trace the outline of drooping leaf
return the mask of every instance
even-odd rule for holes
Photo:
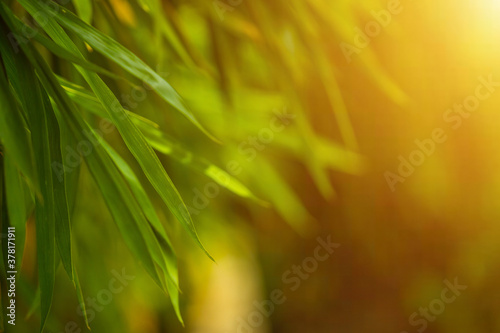
[[[28,121],[31,125],[35,124],[33,134],[42,127],[42,131],[37,133],[38,137],[33,137],[33,146],[38,145],[39,149],[34,151],[38,167],[42,162],[45,163],[43,176],[44,182],[41,186],[44,198],[49,204],[53,205],[55,229],[56,241],[63,265],[71,280],[73,281],[73,273],[71,253],[71,235],[64,174],[58,178],[54,178],[52,172],[53,164],[63,164],[60,141],[59,127],[47,95],[40,85],[34,71],[25,56],[21,53],[16,55],[12,48],[8,47],[6,38],[1,37],[1,42],[5,47],[4,57],[9,60],[8,75],[16,90],[17,96],[21,99],[24,112],[28,117]],[[20,78],[26,80],[21,82]]]
[[[53,17],[63,26],[72,31],[96,50],[100,52],[111,60],[115,62],[124,69],[139,79],[147,83],[168,103],[180,112],[208,136],[218,142],[198,121],[182,99],[172,86],[134,54],[110,37],[104,34],[81,20],[75,15],[64,8],[53,3],[49,6],[34,0],[18,0],[32,15],[38,12],[44,12],[48,17],[49,22]],[[43,26],[47,33],[58,43],[57,39],[63,40],[64,38],[59,34],[55,36],[47,31],[48,26]],[[64,46],[69,47],[66,43]],[[71,50],[75,53],[76,50]]]
[[[98,137],[100,143],[107,152],[118,168],[128,183],[148,221],[149,221],[160,237],[162,244],[167,247],[164,251],[155,235],[150,229],[144,226],[140,229],[151,253],[155,260],[166,275],[166,287],[175,311],[180,322],[183,323],[179,308],[179,298],[177,262],[176,257],[169,254],[174,254],[173,249],[164,228],[159,219],[153,205],[147,195],[138,178],[128,164],[120,157],[118,153],[101,138]]]
[[[137,127],[132,122],[116,97],[98,75],[76,66],[77,70],[81,73],[107,112],[108,116],[114,123],[129,149],[134,156],[152,185],[174,216],[178,219],[209,258],[213,259],[201,243],[188,210],[180,195],[167,174],[153,150]],[[75,16],[62,7],[58,13],[42,4],[32,0],[18,0],[32,15],[39,11],[44,11],[48,14],[53,14],[56,19],[60,16],[66,19],[60,19],[60,23],[66,22],[66,27],[89,38],[88,42],[92,45],[89,36],[94,36],[94,41],[100,41],[99,45],[109,43],[105,50],[110,45],[115,45],[114,57],[128,59],[127,64],[132,65],[130,68],[141,69],[157,78],[164,88],[172,88],[161,77],[144,64],[134,55],[123,47],[93,28],[86,25]],[[61,27],[49,17],[45,22],[44,29],[60,46],[64,46],[76,55],[83,57],[76,46]]]
[[[181,163],[194,170],[203,174],[217,182],[221,186],[244,198],[249,198],[254,200],[261,205],[267,205],[264,201],[256,197],[244,184],[224,170],[206,159],[197,156],[179,144],[175,142],[159,129],[157,124],[132,112],[126,111],[136,126],[140,129],[149,144],[157,151],[170,156]],[[107,117],[106,112],[95,96],[82,87],[71,83],[63,79],[60,79],[61,84],[73,101],[80,105],[88,111],[100,116],[101,117]]]
[[[12,94],[9,85],[1,70],[0,73],[0,106],[1,104],[4,112],[0,112],[0,140],[4,146],[4,150],[11,152],[11,156],[13,161],[26,178],[29,183],[33,186],[37,183],[36,173],[34,168],[33,157],[33,150],[30,138],[30,134],[22,115]]]
[[[22,46],[31,63],[36,69],[43,86],[57,105],[61,107],[62,111],[55,112],[58,120],[70,128],[76,137],[78,143],[84,141],[93,143],[94,153],[85,156],[89,168],[101,190],[108,206],[127,244],[132,251],[141,261],[148,272],[159,286],[164,286],[163,282],[159,277],[153,260],[148,250],[138,224],[143,228],[148,225],[133,196],[110,159],[98,142],[97,134],[87,125],[58,82],[56,78],[40,55],[29,45]],[[1,4],[2,8],[2,15],[7,18],[12,27],[8,9]]]

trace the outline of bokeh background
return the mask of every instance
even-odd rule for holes
[[[162,154],[160,158],[188,206],[203,205],[193,217],[203,243],[218,263],[214,264],[203,254],[156,199],[159,213],[170,233],[179,259],[181,306],[185,327],[178,322],[169,301],[129,253],[85,165],[79,172],[79,192],[73,214],[73,228],[83,295],[95,299],[122,268],[134,278],[106,304],[98,303],[90,324],[93,332],[194,332],[199,333],[260,332],[292,333],[297,332],[333,333],[374,332],[500,332],[499,262],[500,216],[500,116],[500,90],[492,93],[456,130],[442,117],[447,110],[475,93],[480,76],[500,81],[500,0],[400,1],[400,14],[391,14],[390,22],[348,61],[342,51],[342,43],[355,44],[356,33],[393,1],[301,0],[163,1],[153,8],[154,1],[93,0],[91,24],[126,46],[171,82],[200,120],[223,144],[209,140],[150,91],[131,110],[160,124],[162,130],[199,157],[209,159],[224,170],[230,161],[237,161],[241,169],[237,176],[259,199],[242,198],[221,187],[213,198],[199,199],[211,179],[189,167],[189,155],[179,161]],[[64,271],[60,267],[48,332],[64,332],[67,322],[75,322],[74,332],[85,331],[83,319],[76,311],[78,300]],[[448,138],[392,191],[384,174],[398,171],[400,154],[406,159],[417,147],[414,141],[428,139],[435,128],[442,128]],[[321,236],[341,245],[293,292],[282,274],[312,255]],[[424,328],[409,321],[410,316],[440,297],[446,281],[457,279],[466,289]],[[283,289],[286,298],[262,324],[248,330],[240,325],[274,289]],[[25,277],[24,294],[33,296],[36,271],[33,220],[29,220],[22,270]],[[272,139],[252,148],[250,141],[270,125],[277,113],[291,115],[284,129],[273,133]],[[17,325],[26,332],[35,332],[39,321],[35,310]],[[128,161],[132,159],[115,131],[105,137]],[[130,94],[130,85],[106,79],[117,95]],[[95,52],[90,60],[114,71],[121,71]],[[23,301],[18,312],[30,313],[31,302]],[[52,66],[65,74],[65,65],[53,59]]]

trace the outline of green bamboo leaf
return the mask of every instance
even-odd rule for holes
[[[108,153],[127,181],[148,221],[149,221],[163,241],[163,250],[151,229],[144,226],[140,229],[154,259],[158,264],[166,275],[166,287],[177,316],[180,322],[183,323],[179,308],[179,300],[178,296],[179,292],[177,262],[173,249],[163,226],[157,215],[153,205],[148,197],[139,180],[131,168],[112,147],[99,136],[99,142]]]
[[[69,164],[69,162],[73,160],[74,156],[72,152],[64,147],[68,147],[77,146],[78,143],[66,126],[60,126],[60,134],[62,158],[62,165],[53,162],[53,171],[58,179],[64,179],[66,187],[66,194],[68,205],[68,211],[71,212],[73,211],[77,194],[80,170],[80,165]],[[58,108],[52,99],[52,106],[55,111]],[[59,124],[64,124],[64,121],[58,119]]]
[[[64,112],[56,110],[56,116],[70,128],[72,133],[76,138],[75,142],[90,142],[93,146],[94,153],[85,156],[88,166],[100,189],[114,219],[127,244],[135,255],[140,258],[145,268],[157,283],[161,285],[154,265],[136,222],[145,219],[130,191],[110,159],[98,142],[97,134],[87,125],[75,107],[64,92],[55,77],[39,54],[32,50],[34,59],[30,59],[40,72],[39,76],[44,86],[57,105],[60,105]]]
[[[103,106],[93,93],[81,86],[73,83],[57,75],[57,79],[68,95],[75,103],[81,106],[86,110],[99,116],[103,118],[107,118],[107,113]],[[136,125],[141,124],[150,128],[159,128],[159,125],[152,121],[133,112],[126,110],[127,115],[132,118],[132,120]]]
[[[140,236],[135,221],[143,218],[142,214],[138,208],[136,202],[109,157],[98,142],[97,134],[87,125],[76,108],[69,99],[48,66],[36,50],[32,49],[30,61],[39,71],[38,75],[43,85],[55,102],[64,112],[56,110],[56,117],[67,126],[75,137],[75,142],[88,142],[92,144],[94,153],[85,156],[91,172],[96,180],[111,212],[128,245],[132,250],[142,261],[145,267],[155,280],[159,283],[153,264],[143,240]]]
[[[23,53],[15,55],[12,47],[8,47],[6,35],[0,37],[0,43],[5,46],[3,54],[10,65],[7,69],[9,78],[16,90],[16,94],[22,101],[23,108],[30,124],[36,124],[34,131],[39,129],[40,125],[44,126],[38,138],[33,138],[33,146],[38,145],[41,150],[34,151],[39,166],[41,154],[46,158],[45,173],[50,172],[50,179],[44,174],[44,182],[41,186],[46,186],[44,198],[54,206],[54,217],[56,225],[56,241],[64,268],[73,282],[73,274],[71,248],[71,232],[64,177],[54,180],[51,170],[54,163],[63,165],[60,143],[59,127],[47,95],[40,86],[34,71]],[[39,145],[39,141],[43,139],[48,138],[44,145]],[[40,122],[40,113],[45,118]]]
[[[21,278],[21,292],[23,292],[23,296],[26,300],[27,298],[27,303],[30,304],[28,308],[28,310],[26,314],[25,319],[28,319],[39,309],[41,301],[41,297],[40,286],[37,286],[35,290],[32,290],[31,285],[24,280],[26,279]]]
[[[43,331],[52,303],[53,292],[55,280],[55,209],[54,195],[52,185],[52,175],[50,155],[50,139],[48,129],[46,114],[47,111],[43,107],[39,109],[36,108],[25,110],[30,112],[30,121],[39,125],[33,127],[32,132],[33,145],[37,162],[37,169],[38,173],[45,181],[39,185],[44,202],[38,199],[36,201],[35,218],[36,222],[36,233],[38,260],[38,273],[41,292],[41,324],[40,331]]]
[[[66,197],[64,178],[55,182],[52,173],[52,162],[62,163],[62,159],[58,124],[45,91],[41,87],[32,67],[22,53],[15,55],[12,49],[3,47],[3,55],[10,65],[8,69],[9,77],[15,88],[18,97],[20,98],[29,123],[34,124],[32,131],[32,138],[38,174],[42,176],[43,181],[40,185],[41,199],[36,197],[36,207],[35,211],[37,248],[38,254],[38,271],[41,294],[40,300],[41,308],[41,320],[40,331],[43,331],[51,308],[55,278],[55,246],[56,242],[64,266],[71,280],[73,280],[73,272],[71,250],[71,236],[68,207]],[[2,27],[1,45],[5,46],[8,30]],[[5,7],[2,7],[2,15],[5,19]],[[19,82],[20,78],[27,81]]]
[[[206,159],[197,156],[190,151],[175,142],[159,129],[157,124],[128,110],[126,115],[129,115],[134,123],[141,131],[150,145],[157,151],[170,156],[179,162],[194,170],[203,174],[217,182],[221,186],[244,198],[249,198],[264,206],[269,205],[254,195],[245,185],[225,171]],[[95,96],[83,87],[73,84],[61,78],[60,83],[74,102],[86,109],[86,110],[99,116],[106,118],[107,116],[106,112]]]
[[[69,210],[66,191],[66,179],[65,174],[58,179],[54,178],[52,183],[55,209],[56,241],[59,251],[62,263],[71,281],[74,283],[72,254],[71,237],[71,228]],[[51,141],[51,162],[49,167],[52,173],[54,163],[59,163],[64,165],[65,163],[62,157],[59,126],[48,98],[44,90],[42,96],[42,102],[47,112],[47,118],[48,130]]]
[[[13,160],[16,165],[26,178],[28,182],[31,186],[36,188],[37,180],[33,160],[33,149],[30,140],[30,134],[22,115],[12,94],[8,83],[1,70],[0,73],[0,104],[4,110],[0,114],[0,140],[4,147],[4,150],[10,152]],[[0,51],[3,57],[3,47]]]
[[[252,191],[241,182],[230,174],[206,159],[195,155],[190,151],[186,149],[179,144],[177,144],[165,134],[158,130],[150,127],[143,123],[137,123],[138,126],[142,131],[153,148],[160,152],[171,156],[178,161],[210,178],[223,187],[242,197],[251,199],[263,206],[267,206],[269,204],[254,195]]]
[[[143,235],[150,250],[154,255],[155,262],[159,263],[166,276],[166,287],[177,316],[180,322],[183,323],[179,308],[178,285],[178,274],[176,257],[168,237],[156,213],[154,208],[140,182],[132,170],[124,160],[99,136],[97,136],[99,143],[108,153],[129,184],[130,188],[134,194],[146,217],[156,231],[159,235],[159,240],[155,239],[154,234],[147,229],[141,229]],[[161,249],[158,240],[163,245]],[[102,108],[101,103],[97,106]],[[158,258],[161,253],[162,259]]]
[[[95,49],[116,63],[125,70],[139,79],[148,83],[164,100],[175,108],[180,112],[209,137],[215,141],[219,142],[216,138],[211,135],[199,122],[188,108],[186,104],[172,86],[139,58],[112,38],[85,23],[72,13],[64,8],[54,3],[50,6],[34,0],[19,0],[22,6],[29,12],[36,17],[35,13],[42,12],[46,14],[49,22],[53,18],[63,26],[73,32]],[[57,42],[57,38],[62,38],[60,34],[51,37]],[[45,24],[44,29],[50,35],[48,28]],[[60,45],[70,48],[67,44]],[[76,54],[77,50],[71,50]]]
[[[73,273],[75,285],[77,292],[77,296],[79,304],[80,307],[84,316],[85,324],[90,331],[90,327],[87,313],[85,300],[84,300],[82,291],[78,276],[75,265],[74,267],[74,271]]]
[[[69,127],[75,136],[76,142],[88,141],[93,143],[94,153],[85,157],[90,170],[99,186],[114,219],[117,223],[120,231],[124,237],[125,241],[134,254],[138,257],[155,282],[160,286],[164,285],[157,273],[155,265],[148,251],[137,224],[148,225],[135,200],[107,154],[98,143],[97,135],[85,122],[62,88],[44,60],[31,45],[22,45],[23,49],[32,65],[37,69],[38,75],[43,84],[56,104],[61,106],[66,112],[56,112],[56,117]],[[2,17],[13,27],[10,10],[0,3]]]
[[[42,45],[55,55],[67,61],[78,65],[89,70],[94,72],[103,74],[111,78],[118,80],[125,80],[124,78],[89,61],[81,58],[75,55],[57,44],[37,31],[36,31],[16,17],[13,17],[13,22],[14,22],[16,31],[24,31],[25,34],[29,36],[33,36],[33,39]],[[14,33],[13,37],[18,37],[22,40],[22,36]]]
[[[58,178],[60,184],[62,182],[64,183],[54,187],[57,187],[59,192],[63,190],[62,185],[65,185],[65,192],[63,199],[67,200],[68,213],[73,209],[69,208],[74,205],[77,187],[79,166],[75,168],[73,165],[72,172],[67,172],[69,166],[67,164],[69,152],[62,147],[65,147],[77,145],[77,143],[64,124],[64,120],[60,119],[57,119],[58,123],[64,126],[60,126],[60,145],[62,154],[61,159],[62,164],[60,169],[55,168],[53,163],[53,170]],[[61,231],[61,241],[59,243],[63,244],[65,239],[69,241],[70,251],[70,257],[72,269],[72,274],[74,286],[76,290],[78,302],[83,314],[84,320],[87,327],[90,330],[88,315],[76,267],[72,258],[73,250],[72,251],[73,244],[71,241],[71,229],[68,230],[64,225],[65,232],[69,232],[68,239]],[[53,103],[53,110],[57,110],[56,115],[60,114],[55,103]],[[70,229],[70,225],[68,222],[68,226]]]
[[[144,239],[139,225],[148,224],[145,219],[130,191],[118,173],[112,162],[103,150],[100,144],[96,144],[99,140],[98,136],[84,121],[69,100],[65,100],[64,93],[60,87],[61,91],[57,91],[56,80],[53,76],[54,83],[50,77],[45,83],[52,86],[55,89],[51,91],[51,95],[59,105],[65,105],[66,113],[58,112],[58,118],[64,121],[71,129],[76,138],[76,142],[86,142],[92,144],[93,153],[85,156],[87,164],[101,191],[108,207],[127,245],[142,263],[144,267],[158,285],[162,287],[163,283],[158,276],[154,262],[149,252],[147,243]],[[76,146],[71,148],[76,150]],[[67,113],[69,110],[71,114]]]
[[[145,174],[155,189],[172,213],[178,219],[209,258],[213,259],[200,241],[188,210],[180,195],[161,164],[158,158],[139,130],[132,122],[118,100],[97,74],[76,66],[106,110],[109,118],[113,121],[129,149],[136,159]],[[77,29],[73,24],[65,25],[69,29],[73,29],[75,33],[82,33],[82,29],[95,33],[88,35],[104,37],[96,30],[86,25],[73,14],[68,15],[68,11],[63,8],[58,11],[53,12],[51,8],[32,0],[18,0],[32,16],[36,16],[37,11],[44,11],[48,14],[56,17],[67,17],[60,22],[77,22],[83,28]],[[43,28],[52,39],[61,46],[65,47],[78,56],[83,57],[76,46],[61,27],[49,17],[44,22]],[[105,43],[117,44],[114,57],[121,58],[130,55],[136,58],[140,62],[134,62],[131,57],[130,62],[151,73],[168,85],[165,81],[130,52],[106,36],[100,42]]]
[[[142,185],[132,169],[127,163],[103,138],[98,136],[99,142],[109,155],[126,180],[127,180],[129,185],[145,215],[148,220],[157,232],[170,244],[170,242],[163,226],[157,215],[155,209]],[[179,279],[175,276],[171,278],[176,281]],[[156,244],[156,238],[152,241]]]

